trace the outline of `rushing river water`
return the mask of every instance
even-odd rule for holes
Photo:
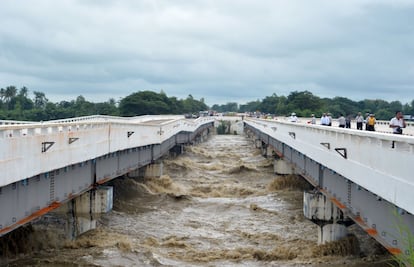
[[[58,227],[37,227],[25,237],[33,253],[21,254],[8,261],[9,266],[388,266],[385,262],[388,257],[375,242],[366,236],[355,226],[350,227],[355,236],[329,246],[317,246],[317,235],[316,226],[302,216],[302,191],[306,184],[296,177],[278,177],[274,175],[272,161],[261,156],[250,140],[243,136],[213,135],[207,142],[186,148],[186,153],[177,157],[164,160],[164,175],[160,178],[135,179],[131,178],[119,178],[113,181],[114,189],[114,210],[100,218],[99,228],[82,235],[76,241],[64,241]]]

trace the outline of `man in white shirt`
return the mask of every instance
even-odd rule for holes
[[[357,124],[357,128],[358,130],[362,130],[363,129],[363,125],[364,119],[362,115],[361,116],[361,112],[358,112],[358,114],[355,119]]]
[[[340,114],[340,117],[338,119],[339,127],[344,128],[345,128],[346,122],[346,120],[344,116],[342,115],[344,114]]]
[[[330,120],[326,113],[323,113],[322,117],[321,118],[321,125],[328,126],[329,126],[330,122]]]
[[[396,134],[402,134],[402,128],[405,128],[406,126],[406,124],[403,118],[403,115],[401,111],[397,111],[394,118],[391,119],[389,126],[391,128],[393,128],[393,133]]]
[[[296,117],[296,113],[291,113],[290,120],[292,122],[297,122],[298,120],[297,115]]]

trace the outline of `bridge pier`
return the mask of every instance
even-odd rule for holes
[[[324,244],[328,242],[337,241],[347,236],[348,233],[347,228],[345,225],[336,223],[331,223],[333,224],[327,223],[329,224],[322,225],[318,225],[318,245]]]
[[[277,158],[274,159],[274,173],[280,175],[285,175],[294,174],[294,170],[291,164],[290,164],[282,159],[277,157]]]
[[[263,142],[259,139],[255,139],[254,142],[256,148],[261,149],[263,145]]]
[[[144,167],[145,169],[144,177],[161,177],[163,174],[163,163],[164,162],[160,161],[157,163],[153,163],[148,165]]]
[[[83,233],[96,228],[97,224],[97,220],[101,214],[106,213],[112,210],[113,202],[113,188],[109,186],[101,186],[93,190],[88,191],[74,198],[52,213],[63,215],[66,217],[65,229],[66,235],[69,239],[73,239]]]
[[[353,222],[347,218],[345,218],[343,212],[332,202],[324,195],[319,192],[304,192],[304,207],[303,205],[304,216],[309,219],[313,222],[318,225],[318,244],[325,244],[325,243],[339,240],[347,236],[347,226]]]
[[[203,142],[207,140],[210,132],[210,129],[208,128],[205,129],[200,132],[200,133],[195,136],[193,141],[192,144],[198,144]]]
[[[261,149],[261,155],[267,158],[268,157],[273,157],[275,154],[272,147],[265,143],[260,140],[256,139],[255,142],[255,147],[259,149]]]
[[[172,148],[171,148],[169,152],[172,157],[175,157],[184,153],[184,146],[180,144],[178,145],[176,145]]]
[[[128,177],[133,178],[155,177],[161,177],[163,174],[163,163],[162,161],[158,161],[154,163],[152,163],[150,164],[138,169],[132,171],[127,174]]]

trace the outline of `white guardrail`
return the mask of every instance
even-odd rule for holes
[[[188,120],[181,116],[160,116],[144,116],[129,118],[102,116],[92,116],[39,123],[14,124],[0,125],[0,177],[0,187],[49,171],[99,157],[106,154],[126,149],[154,144],[159,144],[181,131],[193,131],[203,124],[214,121],[214,118],[204,117],[194,120]]]
[[[382,198],[414,214],[414,177],[413,173],[414,163],[414,136],[398,135],[388,133],[372,132],[309,124],[305,123],[295,123],[273,120],[266,120],[245,118],[246,123],[295,149],[310,158],[340,174],[346,178],[376,194]],[[346,158],[336,151],[335,148],[341,148],[346,149]],[[330,144],[330,148],[320,143]],[[394,148],[391,147],[394,142]]]

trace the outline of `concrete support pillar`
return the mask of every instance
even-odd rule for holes
[[[348,231],[346,226],[342,224],[332,223],[333,224],[318,225],[318,244],[325,244],[325,243],[339,240],[347,236]]]
[[[350,221],[348,218],[345,218],[341,210],[335,205],[324,195],[319,192],[304,192],[304,206],[303,208],[304,216],[312,221],[318,225],[318,244],[324,244],[328,242],[336,241],[343,238],[347,235],[347,226]]]
[[[266,157],[274,157],[275,153],[272,147],[271,146],[267,146],[266,149]]]
[[[202,136],[205,138],[203,139],[207,139],[207,138],[209,134],[210,130],[207,128],[208,129],[204,129],[202,133]]]
[[[162,161],[157,162],[159,163],[154,163],[150,164],[138,169],[132,171],[127,174],[128,177],[133,178],[155,177],[161,177],[163,174],[163,165]]]
[[[184,146],[182,145],[178,145],[174,146],[171,150],[170,148],[170,156],[175,157],[184,153]]]
[[[266,143],[262,142],[261,143],[261,148],[260,146],[261,151],[261,155],[265,157],[269,156],[268,155],[268,149],[269,147]]]
[[[282,159],[280,158],[274,160],[274,173],[280,175],[285,175],[294,174],[294,170],[291,165]]]
[[[96,219],[92,212],[92,205],[93,207],[92,200],[93,194],[89,191],[77,197],[68,203],[69,207],[68,222],[66,231],[70,239],[74,239],[79,235],[88,231],[96,228]]]
[[[145,168],[145,172],[144,177],[161,177],[163,174],[163,163],[161,160],[159,163],[155,163],[147,165],[147,166],[143,168]]]
[[[127,177],[132,178],[141,178],[145,176],[145,173],[146,167],[141,167],[143,168],[139,168],[129,172],[128,174],[127,172]]]
[[[255,146],[256,148],[261,149],[262,147],[262,141],[260,139],[256,139],[254,140]]]
[[[70,201],[65,205],[64,205],[55,212],[58,214],[66,214],[66,233],[69,239],[73,239],[83,233],[96,228],[97,224],[97,220],[101,214],[111,211],[113,206],[113,188],[109,186],[102,186],[96,189],[86,192]]]
[[[242,121],[233,121],[235,122],[231,122],[230,130],[230,134],[235,134],[239,135],[243,134],[244,128],[244,122]]]

